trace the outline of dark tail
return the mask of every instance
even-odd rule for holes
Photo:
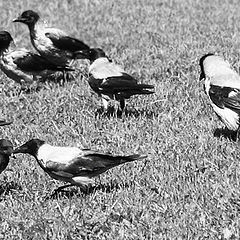
[[[140,92],[136,91],[136,94],[151,94],[156,92],[153,90],[151,91],[147,89],[154,89],[154,86],[153,85],[143,84],[139,84],[137,85],[139,90],[139,91]]]
[[[85,169],[89,169],[88,172],[90,172],[92,176],[96,176],[114,167],[125,163],[143,159],[147,157],[147,156],[138,154],[126,156],[113,156],[110,154],[103,154],[94,152],[87,150],[85,151],[90,153],[88,153],[84,154],[84,158],[80,159],[82,160],[81,165],[85,164],[88,167]],[[91,159],[91,161],[88,160]]]
[[[155,87],[152,85],[143,84],[139,84],[133,87],[127,88],[121,88],[121,93],[122,97],[127,98],[128,98],[133,95],[144,94],[152,94],[156,92],[153,90],[149,90],[147,89],[152,89]]]
[[[155,87],[153,85],[143,84],[139,84],[136,86],[142,89],[152,89]]]
[[[128,162],[132,162],[133,161],[145,159],[147,156],[145,155],[133,154],[135,155],[123,156],[116,156],[115,159],[116,159],[120,162],[118,163],[121,164]]]

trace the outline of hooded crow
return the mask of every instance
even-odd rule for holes
[[[105,154],[97,152],[92,150],[86,149],[80,149],[77,147],[63,147],[53,146],[48,144],[41,140],[37,139],[32,139],[14,150],[13,154],[22,153],[27,153],[34,156],[41,168],[53,178],[60,181],[69,182],[70,185],[63,186],[57,189],[59,190],[71,186],[75,185],[79,186],[84,189],[94,183],[93,177],[97,176],[102,173],[109,169],[124,163],[142,159],[147,157],[136,154],[137,155],[121,156],[113,156],[109,154]]]
[[[122,111],[125,106],[125,99],[129,99],[131,96],[141,94],[150,94],[154,93],[154,90],[147,90],[155,88],[153,85],[143,84],[139,84],[136,79],[128,74],[119,66],[110,61],[103,50],[98,48],[93,48],[82,52],[85,58],[90,59],[89,75],[89,79],[88,81],[90,86],[102,99],[104,109],[107,110],[109,101],[111,99],[120,101],[120,107]]]
[[[212,106],[215,112],[226,126],[230,130],[239,132],[240,102],[240,77],[237,72],[232,69],[229,62],[225,61],[222,57],[210,53],[203,56],[200,60],[200,65],[201,71],[200,80],[205,79],[204,87],[205,91],[208,96]]]
[[[21,84],[22,88],[29,88],[29,87],[37,77],[46,74],[46,72],[50,73],[57,71],[73,71],[73,69],[66,67],[58,66],[50,62],[39,55],[31,52],[23,48],[19,49],[12,49],[11,44],[13,43],[13,39],[10,34],[6,31],[0,31],[0,68],[8,77]]]
[[[31,41],[35,49],[39,52],[41,56],[47,59],[51,62],[58,65],[63,66],[69,66],[72,60],[77,59],[80,51],[90,49],[86,44],[79,40],[71,37],[63,31],[59,29],[55,28],[48,27],[40,18],[39,14],[36,12],[31,10],[27,10],[22,13],[19,17],[13,20],[13,22],[20,22],[25,24],[29,27]]]
[[[7,166],[9,162],[9,158],[13,151],[13,147],[12,143],[8,140],[4,139],[0,139],[0,173],[4,172],[3,171]]]

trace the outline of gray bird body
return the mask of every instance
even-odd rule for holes
[[[16,64],[14,62],[15,59],[23,57],[28,51],[24,49],[17,49],[19,50],[6,51],[2,53],[0,60],[0,67],[3,72],[10,78],[17,82],[17,83],[22,84],[31,85],[31,84],[34,80],[34,73],[32,72],[25,72],[18,68]]]
[[[113,156],[109,154],[105,154],[94,151],[87,149],[82,149],[75,147],[64,147],[52,146],[38,139],[33,139],[18,148],[14,150],[14,153],[28,153],[34,156],[41,168],[53,178],[61,181],[68,182],[74,185],[85,187],[90,185],[94,183],[93,177],[95,177],[109,169],[124,163],[133,161],[145,158],[146,156],[137,155],[121,156]],[[35,147],[36,143],[40,143]]]
[[[24,11],[19,17],[13,20],[15,22],[21,22],[27,25],[29,29],[31,42],[34,47],[39,53],[43,57],[49,61],[57,65],[62,66],[69,66],[72,60],[77,59],[79,51],[89,49],[87,45],[81,41],[75,38],[71,37],[63,31],[59,29],[47,26],[46,22],[42,21],[39,15],[35,12],[31,10]]]
[[[62,66],[66,66],[69,65],[73,57],[73,53],[69,51],[61,49],[54,47],[52,42],[50,38],[46,36],[48,36],[51,32],[51,36],[53,36],[57,39],[62,36],[66,36],[68,35],[64,32],[58,29],[48,27],[41,23],[37,23],[32,30],[30,28],[30,34],[31,42],[34,47],[40,54],[42,56],[52,62]]]

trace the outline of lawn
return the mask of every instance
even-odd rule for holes
[[[79,71],[75,73],[75,78],[63,85],[50,81],[46,81],[40,91],[19,95],[19,86],[0,72],[0,113],[3,118],[15,120],[12,125],[0,128],[1,137],[10,139],[15,147],[32,138],[40,138],[54,145],[69,146],[80,146],[115,154],[130,154],[137,153],[149,155],[147,159],[119,166],[103,174],[96,182],[96,188],[87,194],[74,187],[53,198],[46,197],[56,188],[63,184],[52,179],[40,169],[35,160],[27,155],[17,155],[17,159],[12,159],[8,167],[0,176],[0,239],[188,239],[240,239],[240,186],[239,143],[217,135],[223,125],[214,114],[204,93],[202,83],[198,82],[200,71],[198,63],[200,57],[209,52],[215,52],[225,57],[239,71],[240,39],[240,6],[238,1],[216,0],[211,1],[189,0],[145,0],[129,1],[98,0],[26,1],[22,0],[8,1],[1,0],[0,4],[1,20],[1,30],[7,30],[14,36],[16,46],[32,49],[27,27],[22,24],[11,23],[12,19],[18,16],[22,11],[30,9],[37,11],[52,25],[66,31],[73,36],[82,40],[91,46],[103,48],[112,59],[141,82],[155,85],[155,95],[133,97],[127,104],[128,114],[118,117],[114,115],[109,117],[95,113],[101,103],[97,95],[92,92],[87,82],[88,61],[80,61],[75,64]]]

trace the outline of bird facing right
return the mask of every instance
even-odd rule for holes
[[[205,55],[201,58],[199,63],[201,70],[200,80],[205,80],[204,86],[206,94],[208,95],[211,104],[215,112],[226,126],[229,130],[236,131],[238,136],[240,121],[240,77],[238,73],[231,68],[230,64],[221,57],[210,53]]]
[[[141,94],[150,94],[154,93],[154,85],[144,84],[138,83],[137,80],[123,70],[123,68],[117,65],[110,61],[103,50],[99,48],[92,48],[88,50],[82,51],[83,57],[90,60],[89,75],[89,79],[88,81],[90,86],[102,99],[104,110],[108,109],[109,100],[111,99],[120,101],[120,107],[122,111],[125,106],[125,99],[129,99],[131,96]]]

